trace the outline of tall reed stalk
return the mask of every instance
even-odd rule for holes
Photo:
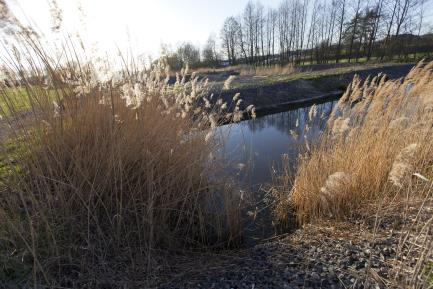
[[[433,206],[432,188],[433,144],[433,63],[420,62],[406,77],[396,80],[388,80],[384,74],[363,81],[356,76],[336,106],[327,124],[327,129],[317,143],[309,145],[304,154],[300,155],[297,170],[294,176],[289,176],[287,172],[277,179],[274,185],[273,193],[279,200],[274,211],[275,220],[284,224],[294,215],[300,225],[322,219],[341,220],[363,220],[375,215],[377,221],[393,210],[394,221],[399,220],[401,236],[397,250],[395,267],[395,284],[412,288],[423,288],[431,282],[433,258],[432,234],[433,230],[431,214]],[[398,207],[402,211],[394,211]]]
[[[0,211],[0,248],[1,278],[8,279],[21,278],[26,282],[33,280],[35,286],[40,283],[53,286],[70,286],[72,281],[93,287],[118,265],[122,272],[139,271],[143,279],[150,278],[152,272],[161,267],[157,257],[159,251],[206,246],[228,246],[236,244],[240,233],[239,208],[240,199],[229,191],[224,179],[215,180],[214,175],[224,176],[217,168],[224,167],[214,157],[221,143],[211,132],[220,122],[232,120],[244,113],[233,103],[231,113],[227,109],[228,105],[221,100],[211,99],[211,84],[194,76],[187,79],[187,69],[178,75],[175,84],[169,84],[169,68],[161,64],[154,65],[151,70],[141,70],[133,65],[125,65],[122,71],[97,70],[93,64],[80,62],[73,48],[64,47],[64,59],[51,59],[37,42],[28,39],[24,46],[29,53],[16,52],[5,65],[6,80],[2,82],[0,89],[1,138]]]

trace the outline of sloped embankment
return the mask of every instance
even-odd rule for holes
[[[337,68],[328,66],[307,68],[286,76],[238,76],[233,82],[231,89],[222,93],[222,97],[228,101],[233,94],[239,92],[243,100],[242,107],[245,108],[251,104],[255,105],[258,116],[295,108],[302,105],[306,105],[316,103],[322,103],[334,99],[338,99],[352,80],[355,74],[359,75],[361,78],[382,73],[386,74],[391,79],[396,79],[405,76],[413,66],[413,64],[397,64],[395,65],[353,66]],[[224,73],[223,77],[218,75],[208,76],[212,81],[223,82],[231,73]]]

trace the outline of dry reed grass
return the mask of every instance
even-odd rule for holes
[[[431,288],[433,285],[433,182],[425,177],[421,177],[422,185],[421,189],[428,192],[428,193],[420,198],[413,197],[419,195],[420,185],[407,189],[404,205],[405,205],[400,217],[403,224],[402,229],[399,230],[400,234],[395,257],[392,263],[393,271],[390,277],[393,283],[399,287],[410,288]]]
[[[7,109],[0,112],[10,129],[5,135],[21,148],[14,159],[5,158],[9,171],[1,174],[0,209],[0,255],[2,279],[22,278],[27,285],[71,286],[70,281],[75,279],[73,286],[96,286],[112,268],[119,266],[125,275],[130,269],[146,280],[154,270],[160,270],[162,264],[155,261],[155,251],[162,249],[178,249],[201,246],[230,246],[237,243],[240,232],[239,212],[241,199],[231,193],[219,168],[223,166],[213,156],[221,143],[210,132],[222,121],[232,120],[244,113],[234,104],[232,113],[227,111],[227,104],[221,100],[211,101],[209,83],[194,76],[186,80],[187,70],[178,75],[175,85],[168,85],[168,70],[159,64],[149,71],[142,71],[133,66],[111,75],[109,69],[102,75],[90,64],[81,63],[73,57],[74,51],[65,50],[76,63],[51,60],[37,43],[29,41],[26,47],[38,56],[11,58],[8,74],[17,87],[0,87],[1,97]],[[15,109],[13,99],[17,90],[25,90],[30,106],[24,115]],[[0,145],[2,154],[7,151],[6,141]],[[212,178],[217,173],[221,179]]]
[[[297,70],[293,65],[290,64],[286,64],[288,65],[279,65],[263,66],[259,66],[243,65],[238,67],[239,72],[240,70],[240,75],[245,76],[266,76],[285,75],[289,75],[294,73],[298,71]]]
[[[430,138],[432,117],[431,112],[432,99],[431,90],[432,86],[431,75],[432,63],[427,64],[419,63],[404,80],[386,81],[385,75],[362,81],[356,77],[353,82],[339,102],[328,122],[328,132],[314,149],[301,157],[296,180],[290,191],[290,202],[297,208],[298,218],[302,222],[307,219],[326,215],[343,216],[351,213],[354,208],[366,201],[370,201],[374,198],[400,187],[408,180],[408,176],[431,162],[430,154],[432,143]]]
[[[433,88],[432,73],[433,63],[419,63],[403,80],[387,81],[386,76],[382,75],[363,81],[356,77],[336,106],[328,122],[328,130],[317,145],[300,157],[299,163],[293,187],[287,188],[287,202],[296,209],[298,219],[301,223],[321,216],[342,217],[356,213],[356,209],[364,204],[389,195],[401,190],[408,185],[412,174],[418,172],[433,161],[431,154],[433,141],[431,137],[433,117],[432,113],[433,96],[431,92]],[[284,207],[279,210],[284,217]]]
[[[207,74],[229,72],[234,72],[232,71],[238,72],[242,76],[268,76],[285,75],[289,75],[300,71],[291,64],[284,65],[276,64],[272,65],[256,66],[245,64],[240,64],[238,65],[233,65],[225,67],[219,68],[198,68],[194,70],[194,72],[203,74]]]
[[[433,71],[433,62],[428,63],[420,62],[405,78],[396,80],[387,80],[386,76],[380,75],[363,81],[356,77],[336,106],[327,124],[327,129],[317,144],[310,144],[305,152],[300,156],[297,171],[293,177],[286,171],[275,183],[274,194],[280,200],[274,211],[275,218],[284,224],[294,213],[299,224],[324,219],[370,218],[374,216],[380,221],[382,215],[396,207],[407,207],[392,214],[402,224],[400,229],[401,235],[394,265],[395,273],[390,283],[409,288],[423,288],[432,282],[433,255],[432,236],[433,229],[431,215],[433,203],[431,173],[433,161]],[[395,206],[396,202],[402,205]]]

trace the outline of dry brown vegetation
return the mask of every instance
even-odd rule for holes
[[[433,141],[433,62],[428,63],[420,62],[405,78],[393,81],[387,80],[385,74],[363,81],[356,77],[336,106],[328,122],[327,130],[317,144],[310,144],[305,153],[300,156],[298,167],[293,180],[287,172],[278,179],[274,188],[274,193],[280,200],[274,211],[277,220],[284,223],[290,216],[290,212],[294,212],[299,223],[312,222],[321,219],[359,219],[375,216],[379,219],[392,211],[393,218],[398,218],[403,225],[398,255],[398,274],[401,285],[406,285],[412,288],[421,288],[431,274],[432,255],[431,226],[432,189]],[[411,273],[409,280],[401,276],[402,271]]]
[[[285,65],[281,65],[261,66],[243,65],[239,67],[240,75],[245,76],[263,76],[284,75],[289,75],[298,71],[293,65],[289,64]]]
[[[278,76],[289,75],[300,71],[296,67],[291,64],[283,65],[278,64],[265,66],[261,65],[254,66],[256,65],[238,64],[240,65],[234,65],[221,68],[217,68],[213,69],[209,68],[199,68],[194,70],[195,72],[205,74],[216,73],[229,72],[233,72],[233,71],[238,73],[242,76]]]
[[[34,43],[26,47],[35,51],[35,58],[14,58],[8,68],[9,84],[16,83],[17,87],[6,87],[4,83],[0,89],[2,101],[2,123],[9,125],[1,144],[2,164],[6,168],[0,175],[0,279],[18,282],[57,286],[94,286],[110,277],[110,270],[119,266],[125,274],[132,273],[146,283],[162,263],[155,261],[161,249],[179,249],[187,247],[231,246],[238,242],[240,231],[239,211],[240,199],[229,190],[230,183],[221,170],[224,166],[215,156],[220,143],[211,130],[222,121],[230,121],[244,114],[235,103],[229,113],[223,100],[210,101],[210,84],[194,76],[186,82],[187,71],[178,74],[176,84],[168,85],[168,71],[161,63],[148,72],[132,66],[114,74],[107,70],[101,77],[93,64],[80,63],[71,55],[67,55],[76,62],[54,61],[44,54],[42,48]],[[16,91],[27,93],[20,95],[28,98],[29,108],[24,114],[16,110],[13,98],[21,94]],[[11,156],[8,145],[12,142],[17,148]]]
[[[234,191],[224,173],[224,164],[218,157],[218,150],[222,144],[212,130],[222,123],[240,120],[245,113],[256,114],[253,106],[241,112],[239,94],[234,95],[232,103],[212,98],[213,89],[206,79],[200,80],[194,72],[190,77],[186,69],[176,75],[176,83],[169,84],[170,69],[161,63],[148,70],[138,69],[133,63],[117,73],[92,63],[81,63],[74,57],[75,53],[65,48],[66,59],[54,60],[47,56],[38,44],[28,39],[26,49],[31,50],[30,57],[22,57],[17,49],[5,68],[8,81],[0,87],[2,126],[8,128],[1,134],[0,157],[0,277],[7,282],[35,288],[41,285],[72,287],[124,286],[122,282],[132,279],[135,285],[148,286],[157,283],[169,252],[187,248],[220,248],[236,245],[240,240],[242,199]],[[392,216],[400,219],[400,240],[392,272],[395,284],[418,288],[428,283],[432,275],[432,180],[433,80],[433,63],[420,63],[404,79],[389,81],[382,75],[363,81],[356,77],[334,110],[325,133],[317,144],[307,143],[307,150],[301,155],[295,177],[291,176],[286,155],[284,173],[278,180],[272,192],[279,199],[274,211],[277,222],[286,223],[293,213],[300,224],[323,219],[376,218],[376,229],[391,210],[398,208]],[[26,97],[26,110],[19,106],[16,97]],[[229,76],[223,88],[228,90],[234,78]],[[317,111],[314,105],[308,119],[313,120]],[[282,67],[264,73],[285,73]]]
[[[202,249],[229,247],[240,242],[242,198],[236,194],[224,172],[224,163],[217,157],[221,143],[212,130],[223,122],[239,121],[245,113],[256,114],[253,105],[241,112],[239,94],[235,95],[231,104],[212,97],[211,85],[185,70],[178,73],[174,84],[169,84],[170,69],[161,62],[148,71],[121,59],[124,68],[116,73],[109,69],[109,63],[83,63],[70,43],[62,47],[62,59],[52,59],[39,44],[34,33],[9,14],[5,2],[0,0],[6,21],[15,24],[24,35],[21,51],[14,47],[1,64],[8,80],[0,84],[0,261],[0,286],[30,288],[110,288],[147,287],[157,283],[174,251],[187,248]],[[404,80],[387,81],[385,75],[366,80],[355,79],[339,102],[328,124],[328,130],[317,144],[308,144],[306,152],[300,157],[295,179],[291,178],[287,155],[285,159],[286,169],[273,190],[279,201],[274,211],[276,220],[283,223],[294,213],[300,224],[321,219],[345,219],[368,216],[376,218],[375,230],[389,214],[402,222],[392,278],[397,287],[423,288],[433,281],[432,239],[433,177],[432,135],[433,129],[433,63],[419,63]],[[219,69],[226,71],[234,70],[246,76],[287,75],[297,71],[291,66],[238,66]],[[58,14],[53,28],[60,30],[62,17]],[[224,84],[224,89],[230,89],[231,77]]]

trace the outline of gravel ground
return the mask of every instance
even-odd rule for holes
[[[194,288],[335,288],[399,288],[413,275],[400,275],[398,286],[391,280],[396,280],[396,260],[402,259],[412,268],[423,251],[421,246],[415,247],[400,243],[400,236],[409,236],[408,240],[417,239],[419,244],[423,240],[433,239],[433,223],[425,230],[425,223],[431,222],[433,211],[433,205],[426,206],[421,215],[418,211],[419,206],[409,207],[412,211],[403,219],[401,215],[404,210],[401,204],[384,211],[378,223],[375,217],[362,217],[363,222],[325,222],[307,225],[291,234],[273,239],[243,250],[214,254],[195,254],[178,259],[173,258],[168,282],[156,287],[169,289]],[[420,240],[418,227],[424,227],[424,233],[429,235]],[[413,226],[414,218],[418,219],[419,226]],[[414,288],[424,288],[422,285]]]
[[[350,288],[430,288],[419,282],[414,286],[411,272],[423,252],[422,244],[427,240],[433,240],[433,203],[426,204],[422,213],[418,212],[419,204],[411,201],[411,207],[392,206],[382,214],[378,224],[374,215],[355,218],[364,221],[341,222],[329,221],[307,225],[293,233],[271,239],[249,248],[213,253],[179,253],[165,252],[164,263],[155,262],[154,281],[160,281],[150,285],[145,273],[136,275],[138,272],[131,271],[129,276],[121,266],[108,266],[103,274],[104,278],[93,279],[90,286],[68,286],[60,288],[102,288],[106,289],[123,288],[162,288],[166,289],[201,288],[228,288]],[[393,265],[403,263],[403,272],[400,272],[398,286],[394,282],[398,268]],[[0,288],[29,288],[13,284],[2,284],[0,279]],[[408,237],[406,242],[400,243],[401,236]],[[401,216],[405,211],[404,223]],[[404,270],[409,270],[406,276]]]
[[[185,268],[192,268],[173,278],[169,283],[161,285],[157,288],[383,288],[385,284],[382,280],[387,278],[390,270],[388,262],[395,254],[394,250],[397,239],[393,233],[388,236],[374,236],[357,225],[352,225],[326,226],[322,225],[318,226],[310,225],[290,236],[267,242],[233,255],[201,256],[189,264],[180,262],[173,267],[173,272]]]

